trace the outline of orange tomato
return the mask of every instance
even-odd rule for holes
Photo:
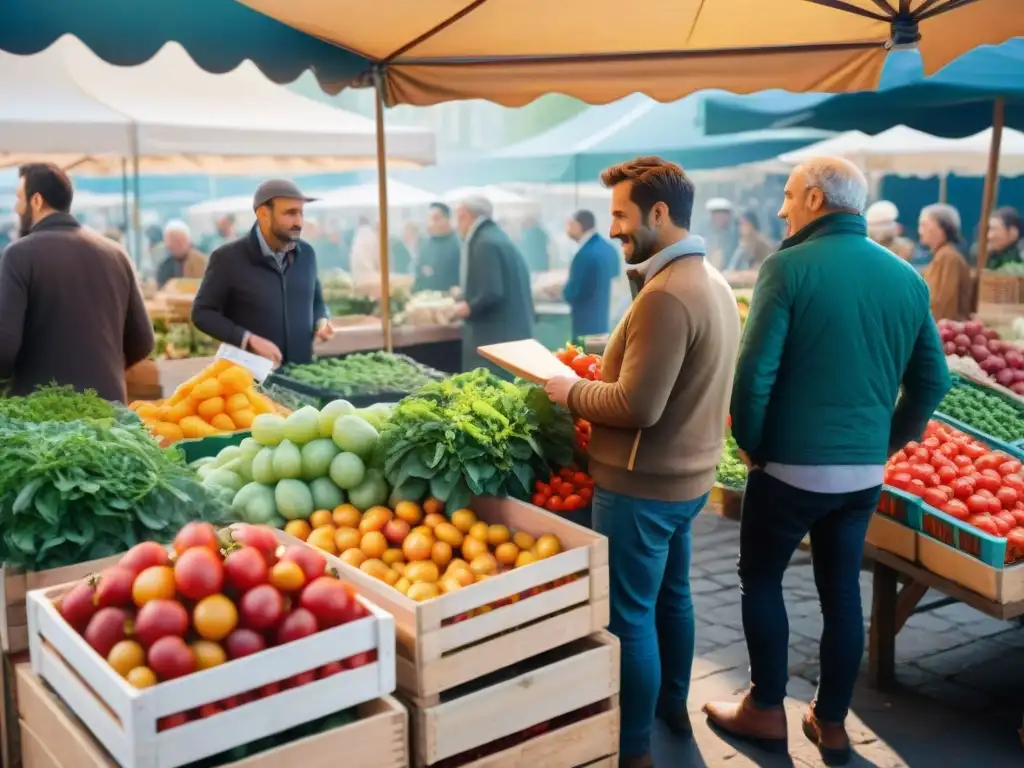
[[[191,649],[196,657],[196,670],[199,671],[221,665],[227,661],[226,651],[217,643],[207,640],[200,640],[191,644]]]
[[[135,579],[132,586],[132,598],[136,605],[140,608],[152,600],[160,599],[171,600],[175,599],[176,591],[174,569],[169,566],[152,566],[143,570]]]
[[[152,687],[158,683],[155,673],[149,668],[142,665],[131,670],[126,676],[127,682],[137,689]]]
[[[198,602],[193,611],[193,627],[199,636],[207,640],[220,641],[227,637],[235,628],[238,622],[238,612],[234,603],[221,593],[207,597]]]
[[[358,528],[361,518],[361,514],[357,508],[350,504],[343,504],[333,510],[332,514],[335,525],[340,528],[345,527],[354,528]]]
[[[271,584],[283,592],[297,592],[305,585],[306,581],[305,575],[300,565],[292,560],[281,560],[272,567],[269,576]]]
[[[288,534],[293,536],[303,541],[307,539],[312,530],[310,524],[304,520],[290,520],[285,526],[284,531]]]
[[[327,510],[317,510],[310,516],[309,523],[314,529],[324,527],[333,524],[333,520],[332,513]]]
[[[140,644],[132,640],[122,640],[114,645],[108,654],[107,659],[108,663],[120,676],[126,677],[133,669],[144,666],[146,659],[144,650]]]

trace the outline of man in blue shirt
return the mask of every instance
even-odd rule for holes
[[[572,335],[576,340],[582,336],[605,334],[610,330],[610,305],[613,281],[619,274],[619,257],[614,246],[595,231],[596,221],[594,214],[588,210],[579,210],[567,222],[566,234],[580,246],[573,259],[568,280],[563,291],[563,298],[571,307]]]

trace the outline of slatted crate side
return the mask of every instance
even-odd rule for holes
[[[524,664],[525,669],[494,674],[494,683],[461,695],[456,690],[442,701],[426,707],[414,705],[412,710],[414,755],[418,765],[429,765],[459,755],[610,698],[619,693],[619,641],[605,631],[561,649],[564,653],[547,654]]]
[[[4,608],[0,616],[0,648],[6,653],[18,653],[28,649],[28,632],[25,601],[27,592],[79,581],[110,566],[116,565],[122,554],[48,570],[22,572],[5,565],[0,568],[0,587]]]
[[[129,686],[59,615],[53,603],[70,585],[28,593],[30,651],[33,671],[49,684],[120,764],[134,768],[173,768],[212,755],[394,691],[394,623],[388,614],[360,597],[370,616],[227,664],[141,690]],[[377,662],[302,686],[158,734],[157,719],[254,689],[365,651],[377,651]]]
[[[394,697],[386,696],[359,705],[355,722],[298,740],[229,764],[224,768],[279,768],[284,765],[294,765],[306,768],[336,768],[339,754],[344,754],[349,762],[362,768],[406,768],[408,764],[408,713]],[[24,743],[23,768],[116,768],[116,764],[74,715],[31,671],[27,664],[18,669],[18,685],[23,692],[20,724]]]
[[[327,560],[340,578],[394,614],[398,647],[398,688],[418,698],[427,697],[607,627],[610,618],[607,538],[531,505],[512,499],[477,497],[471,505],[479,519],[533,535],[555,534],[563,545],[562,553],[445,595],[418,604],[395,589],[330,555]],[[472,617],[462,617],[472,610],[505,601],[509,603]],[[280,534],[282,543],[302,544],[300,540]],[[521,600],[518,596],[536,589],[538,593]],[[551,587],[561,579],[566,583]]]

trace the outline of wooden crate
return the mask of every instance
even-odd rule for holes
[[[865,541],[879,549],[891,552],[912,563],[917,562],[918,556],[918,532],[880,513],[874,513],[871,517]]]
[[[548,652],[514,667],[502,670],[461,689],[455,689],[427,704],[414,700],[409,704],[413,742],[413,761],[416,766],[430,766],[460,755],[464,755],[539,725],[617,696],[619,691],[619,641],[612,635],[603,631],[584,639]],[[617,750],[617,723],[613,740],[607,730],[585,741],[572,739],[572,759],[557,763],[573,766],[608,756]],[[530,765],[542,754],[525,742],[511,748],[530,756]],[[471,764],[496,765],[492,754]],[[501,765],[518,764],[505,761]]]
[[[607,627],[609,622],[609,583],[607,538],[534,506],[512,499],[477,497],[470,506],[481,520],[538,536],[548,533],[558,536],[564,548],[563,553],[425,602],[419,603],[335,557],[327,558],[340,577],[394,616],[398,648],[397,671],[399,690],[422,700]],[[455,623],[449,621],[482,606],[487,606],[575,574],[576,580]]]
[[[1014,603],[1024,600],[1024,563],[996,568],[930,537],[918,536],[918,560],[926,569],[955,583],[1000,604]]]
[[[220,666],[141,690],[128,685],[59,615],[53,603],[70,585],[32,592],[27,597],[31,670],[51,687],[123,768],[174,768],[391,693],[395,686],[394,622],[386,612],[359,596],[370,616]],[[186,711],[367,651],[376,651],[377,661],[278,694],[161,732],[156,728],[159,718]]]
[[[709,496],[708,507],[717,514],[731,520],[740,521],[744,491],[730,488],[718,483],[715,483]]]
[[[344,755],[344,763],[361,768],[403,768],[408,765],[408,732],[407,713],[400,703],[389,695],[359,705],[356,722],[289,743],[246,759],[228,764],[225,768],[279,768],[283,766],[301,766],[305,768],[335,768],[339,763],[339,755]],[[66,706],[32,672],[28,665],[18,665],[19,705],[23,768],[116,768],[117,764]]]
[[[42,571],[21,572],[6,566],[0,567],[0,594],[3,600],[4,610],[0,616],[0,648],[5,653],[18,653],[28,650],[28,630],[26,614],[26,595],[29,591],[48,588],[83,579],[117,563],[122,554],[74,565]]]

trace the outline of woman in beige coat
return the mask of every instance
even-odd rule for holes
[[[969,266],[957,245],[960,241],[960,216],[956,209],[946,204],[933,204],[922,209],[919,220],[919,241],[933,252],[933,259],[923,274],[931,293],[931,311],[935,320],[946,319],[956,321],[968,320],[970,316],[973,284]]]

